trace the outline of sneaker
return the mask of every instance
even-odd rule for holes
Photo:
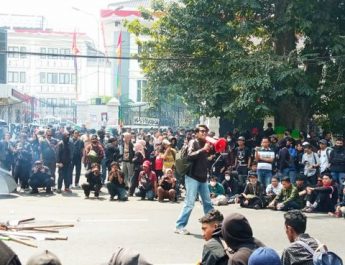
[[[87,195],[85,195],[85,199],[89,199],[89,196]]]
[[[29,194],[38,194],[39,193],[38,190],[32,189],[34,190],[31,190]]]
[[[61,189],[57,189],[56,192],[60,194],[62,192]]]
[[[65,191],[67,193],[72,193],[72,192],[69,188],[65,188],[64,192]]]
[[[174,233],[182,235],[189,235],[190,233],[187,229],[183,228],[176,228],[174,232]]]
[[[109,200],[110,201],[115,201],[114,197],[110,197]]]

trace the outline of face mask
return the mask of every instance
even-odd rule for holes
[[[211,181],[210,184],[212,187],[216,186],[216,182],[215,181]]]
[[[228,175],[226,175],[225,178],[228,182],[230,180],[230,176]]]

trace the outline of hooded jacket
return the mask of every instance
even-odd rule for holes
[[[249,257],[253,251],[259,247],[264,247],[263,243],[253,237],[253,233],[248,221],[244,216],[238,213],[234,213],[229,215],[224,219],[222,227],[222,234],[224,239],[227,244],[234,252],[229,260],[228,265],[247,265]]]
[[[115,251],[111,259],[108,264],[109,265],[152,265],[152,264],[146,261],[141,254],[133,250],[120,247],[118,247]]]

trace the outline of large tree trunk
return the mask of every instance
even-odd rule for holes
[[[277,26],[275,38],[275,51],[277,55],[285,56],[289,55],[290,52],[295,49],[296,45],[296,41],[294,25],[291,21],[289,24],[290,28],[287,27],[286,22],[286,18],[287,10],[290,0],[278,0],[275,4],[275,18]]]

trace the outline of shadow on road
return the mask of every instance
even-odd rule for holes
[[[0,200],[3,199],[15,199],[21,196],[17,194],[0,194]]]

